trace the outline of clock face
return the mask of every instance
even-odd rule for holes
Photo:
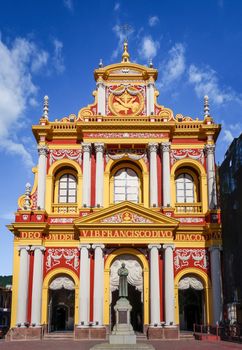
[[[130,86],[126,87],[122,86],[118,87],[112,91],[109,97],[109,107],[111,111],[114,115],[126,117],[125,116],[139,115],[142,110],[143,110],[144,106],[144,99],[142,94],[136,87]]]

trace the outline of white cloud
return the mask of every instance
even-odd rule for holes
[[[48,58],[48,54],[36,46],[36,44],[23,38],[18,38],[13,41],[11,46],[4,45],[4,41],[0,40],[0,123],[0,149],[8,153],[20,156],[28,167],[33,166],[33,161],[30,152],[26,149],[22,143],[18,142],[17,132],[23,123],[23,116],[29,106],[36,103],[37,86],[34,84],[32,76],[34,74],[46,65]]]
[[[151,36],[145,36],[142,40],[142,42],[141,47],[139,51],[139,55],[146,60],[154,58],[157,54],[158,48],[159,50],[160,45],[158,41],[154,41]]]
[[[159,19],[158,16],[153,16],[149,17],[149,18],[148,22],[150,27],[154,27],[155,26],[159,23]]]
[[[234,138],[230,130],[226,129],[228,130],[224,129],[226,130],[223,130],[223,135],[222,140],[229,144],[232,142]]]
[[[14,210],[15,212],[14,208],[13,211],[4,213],[1,213],[0,216],[1,219],[9,221],[14,220]]]
[[[63,3],[66,8],[71,12],[73,12],[74,9],[73,2],[72,0],[63,0]]]
[[[112,58],[112,60],[117,58],[120,52],[122,52],[123,44],[126,38],[130,36],[133,32],[134,31],[132,27],[130,26],[128,31],[126,32],[128,33],[124,33],[124,31],[120,25],[116,24],[113,28],[112,30],[113,30],[118,39],[118,43],[117,47],[112,53],[111,60]]]
[[[120,4],[119,2],[115,3],[114,10],[114,11],[118,11],[120,8]]]
[[[207,66],[203,69],[199,68],[193,64],[189,68],[188,72],[189,78],[189,82],[194,85],[195,92],[200,99],[205,95],[208,95],[211,100],[217,105],[221,105],[228,102],[235,101],[242,104],[242,99],[232,88],[228,87],[220,87],[219,82],[216,71]]]
[[[167,60],[164,60],[160,67],[161,77],[160,81],[159,86],[165,88],[170,88],[172,83],[176,81],[182,76],[185,71],[186,67],[185,56],[185,49],[184,45],[180,43],[176,43],[169,51]]]
[[[56,39],[53,40],[54,49],[54,53],[52,59],[54,67],[58,73],[63,73],[63,72],[65,69],[63,54],[62,55],[63,44],[60,40]]]

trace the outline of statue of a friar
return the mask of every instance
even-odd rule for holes
[[[121,268],[118,269],[119,281],[119,297],[128,297],[128,286],[127,277],[129,273],[127,267],[126,269],[125,264],[124,261],[121,265]]]

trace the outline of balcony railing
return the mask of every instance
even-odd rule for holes
[[[64,214],[77,214],[78,212],[78,205],[75,203],[59,203],[57,204],[53,204],[52,207],[52,211],[53,213]]]
[[[200,213],[202,212],[202,206],[201,202],[198,202],[194,203],[176,203],[175,206],[175,212],[179,214],[183,214],[183,213],[187,214]]]

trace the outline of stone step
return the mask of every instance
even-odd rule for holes
[[[180,339],[191,340],[195,339],[194,338],[194,336],[193,332],[180,332]]]
[[[55,332],[51,333],[46,333],[44,334],[44,338],[45,340],[49,339],[58,340],[73,339],[74,337],[74,332]]]

